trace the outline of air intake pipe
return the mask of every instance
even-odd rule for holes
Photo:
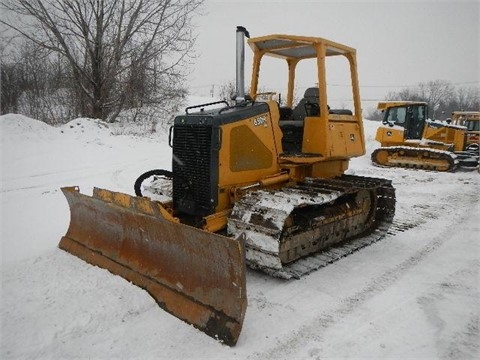
[[[241,102],[245,101],[245,77],[244,73],[245,63],[245,37],[250,38],[249,32],[245,28],[241,26],[237,26],[236,35],[236,93],[235,100],[237,104]]]

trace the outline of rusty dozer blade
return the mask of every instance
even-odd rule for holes
[[[158,203],[145,198],[95,188],[92,197],[80,193],[78,187],[61,188],[70,206],[71,218],[70,225],[66,235],[60,240],[59,247],[91,264],[98,266],[124,278],[149,292],[163,309],[182,320],[193,325],[210,336],[232,346],[236,344],[241,331],[247,305],[245,267],[245,240],[243,236],[234,239],[211,233],[179,223]]]

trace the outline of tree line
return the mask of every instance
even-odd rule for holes
[[[184,84],[196,37],[192,20],[199,12],[205,0],[1,0],[0,4],[4,13],[0,22],[5,30],[1,34],[3,39],[1,67],[1,113],[16,112],[50,123],[61,123],[81,116],[101,119],[112,123],[125,113],[130,119],[154,122],[178,106],[179,102],[186,94],[187,90]]]
[[[177,110],[188,91],[184,85],[190,63],[194,55],[193,48],[196,37],[192,20],[195,16],[200,14],[204,0],[0,0],[2,15],[0,22],[2,26],[0,47],[1,55],[1,113],[20,113],[53,124],[63,123],[77,117],[98,118],[108,122],[113,122],[123,119],[153,123],[170,120],[169,116]],[[385,100],[408,100],[428,102],[430,118],[448,118],[453,110],[480,110],[479,87],[467,87],[457,88],[447,81],[435,80],[396,92],[386,94]],[[234,81],[222,87],[220,96],[229,99],[234,89]],[[375,111],[365,116],[374,119],[379,119],[382,115]]]
[[[403,89],[399,91],[392,91],[387,93],[384,100],[420,101],[428,103],[428,111],[430,119],[441,120],[445,120],[451,117],[452,111],[480,111],[480,87],[456,87],[450,82],[443,80],[433,80],[435,81],[421,82],[416,86]],[[382,113],[376,110],[370,113],[365,115],[365,117],[374,120],[382,120]]]

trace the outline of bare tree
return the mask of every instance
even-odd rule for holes
[[[383,113],[375,108],[367,108],[364,112],[363,116],[365,120],[366,119],[376,121],[381,121],[383,118]]]
[[[1,76],[0,80],[1,84],[1,114],[11,113],[10,112],[14,113],[18,112],[19,104],[19,99],[21,94],[20,81],[19,75],[16,67],[14,64],[10,64],[2,63],[0,68],[1,72]]]
[[[235,98],[236,88],[236,82],[235,80],[231,80],[227,82],[226,82],[220,87],[219,96],[222,100],[226,100],[228,102],[232,104],[234,103],[233,99]]]
[[[457,97],[454,106],[454,110],[461,111],[476,111],[480,110],[480,89],[473,87],[462,87],[457,89]]]
[[[405,88],[397,92],[389,92],[386,97],[387,100],[393,100],[412,101],[425,101],[425,99],[421,97],[420,92],[419,94],[418,88]]]
[[[0,22],[47,50],[59,54],[68,61],[71,69],[71,75],[77,87],[76,92],[82,115],[107,120],[112,122],[126,106],[152,104],[157,106],[161,99],[171,97],[171,87],[165,95],[162,81],[172,81],[178,88],[184,73],[185,65],[195,40],[191,20],[205,0],[2,0],[1,4],[8,12],[8,16]],[[132,103],[132,99],[147,88],[154,96],[142,97],[142,102]],[[154,84],[144,80],[151,76],[155,76]],[[144,89],[137,88],[139,83],[146,84]],[[140,76],[144,77],[134,80],[133,77]],[[136,81],[137,86],[132,85]]]
[[[5,114],[11,112],[17,112],[19,98],[21,94],[21,88],[19,72],[14,62],[8,62],[4,60],[8,57],[8,50],[10,45],[15,39],[8,33],[7,29],[0,29],[0,81],[1,87],[0,94],[1,92],[0,103],[0,113]]]
[[[430,81],[426,83],[419,83],[419,89],[420,97],[424,99],[429,105],[431,117],[435,119],[436,112],[440,109],[442,105],[445,105],[448,100],[453,98],[455,89],[450,82],[443,80],[437,80],[433,81]]]
[[[434,119],[438,118],[443,119],[449,117],[452,111],[460,110],[471,111],[477,111],[480,107],[480,90],[478,87],[462,88],[455,88],[450,82],[442,80],[436,80],[425,83],[421,83],[417,86],[412,88],[407,88],[397,92],[389,92],[385,99],[390,100],[421,101],[428,103],[430,117]]]
[[[45,49],[27,40],[23,42],[16,43],[20,45],[12,47],[7,54],[3,54],[1,61],[1,83],[2,87],[1,100],[1,113],[4,114],[9,112],[20,113],[53,125],[65,122],[78,114],[77,107],[75,101],[76,97],[72,92],[73,87],[71,83],[68,69],[63,58],[56,56]]]

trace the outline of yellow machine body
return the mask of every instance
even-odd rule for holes
[[[470,163],[475,161],[472,156],[462,154],[467,148],[467,128],[456,123],[450,124],[428,119],[428,104],[424,102],[408,101],[383,101],[378,103],[377,109],[384,112],[383,124],[377,130],[375,139],[380,143],[381,148],[375,150],[372,154],[372,161],[378,165],[389,166],[408,167],[441,171],[452,171],[457,167],[456,153],[467,157]]]
[[[467,146],[473,144],[480,144],[480,111],[453,111],[451,119],[451,123],[455,125],[465,126],[467,129]]]
[[[395,205],[394,190],[388,180],[343,175],[351,158],[365,154],[365,149],[355,49],[323,38],[287,35],[270,35],[247,40],[253,52],[252,76],[249,95],[240,88],[234,106],[225,101],[189,107],[174,119],[169,138],[172,149],[172,171],[159,171],[171,174],[172,192],[171,201],[160,201],[95,188],[93,196],[81,195],[77,187],[63,188],[71,210],[70,227],[58,246],[90,263],[124,277],[149,292],[163,309],[228,345],[235,345],[240,334],[247,306],[245,275],[247,261],[273,275],[286,278],[301,276],[298,269],[283,269],[298,259],[370,233],[381,234],[374,229],[392,220]],[[351,80],[351,109],[330,109],[328,103],[326,58],[344,57]],[[287,91],[285,104],[272,98],[262,102],[258,93],[261,62],[267,56],[284,62]],[[311,74],[312,87],[307,89],[297,105],[293,103],[297,64],[310,59],[315,65],[316,73]],[[243,34],[247,31],[240,27],[237,31],[237,59],[242,59]],[[330,262],[346,254],[369,243],[365,241],[328,257]],[[222,109],[204,110],[207,106],[222,104]],[[237,66],[237,88],[239,74]]]

